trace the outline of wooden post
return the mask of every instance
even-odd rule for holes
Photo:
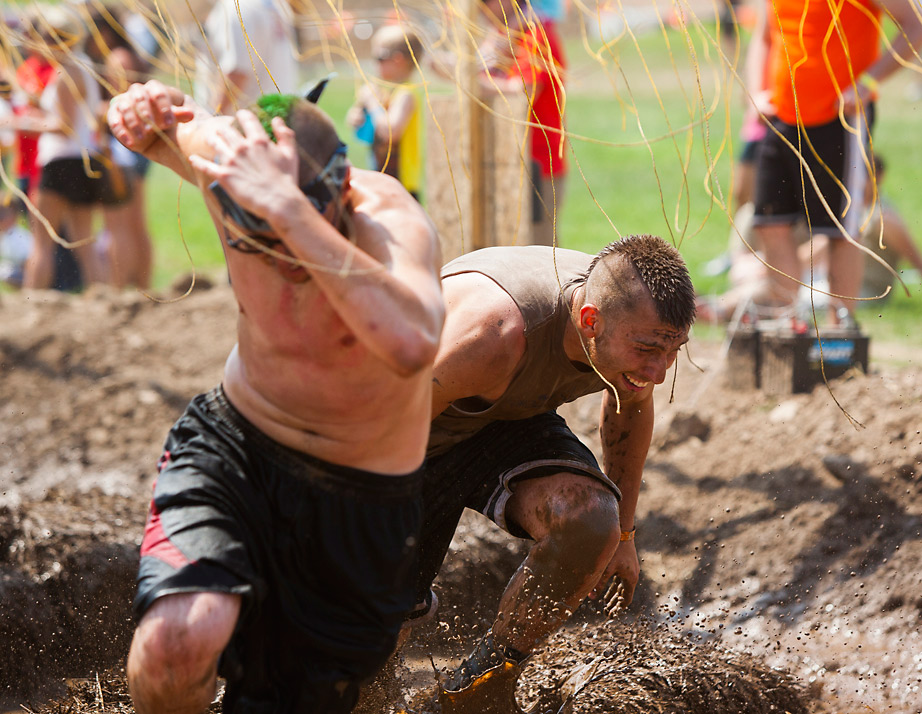
[[[469,108],[469,125],[467,129],[469,133],[471,186],[472,196],[471,206],[472,216],[471,248],[474,250],[488,246],[485,202],[486,198],[485,143],[485,125],[487,118],[483,106],[475,99],[481,97],[479,77],[480,67],[477,66],[477,58],[469,52],[464,54],[463,81],[466,89]],[[467,16],[470,27],[475,27],[480,19],[479,14],[480,0],[467,0]]]
[[[465,28],[458,28],[456,23],[454,40],[459,62],[458,83],[452,94],[431,97],[432,113],[427,115],[426,140],[426,207],[441,236],[443,258],[446,262],[466,252],[493,245],[527,244],[531,242],[531,192],[529,155],[525,144],[528,109],[526,98],[520,93],[508,96],[482,96],[479,87],[480,66]],[[479,21],[479,0],[467,0],[466,16],[472,27]]]

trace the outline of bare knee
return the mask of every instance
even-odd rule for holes
[[[157,600],[144,615],[135,633],[129,655],[128,672],[133,694],[152,691],[180,693],[205,690],[214,683],[218,659],[231,638],[240,611],[240,596],[203,592],[162,596]]]
[[[620,532],[618,501],[613,492],[600,483],[587,477],[573,474],[559,474],[548,478],[522,482],[516,489],[507,507],[507,516],[528,532],[542,550],[559,553],[559,557],[576,571],[591,572],[606,566],[618,547]]]
[[[558,515],[553,521],[549,536],[558,542],[558,547],[566,553],[567,561],[575,564],[583,564],[580,570],[592,571],[603,569],[609,562],[620,542],[620,531],[618,502],[614,494],[601,486],[581,490],[575,497],[562,503]]]

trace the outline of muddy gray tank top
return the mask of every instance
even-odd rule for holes
[[[592,371],[575,366],[566,356],[563,345],[564,332],[569,318],[570,299],[593,258],[581,252],[543,246],[489,247],[464,255],[448,263],[442,270],[442,278],[469,272],[481,273],[491,279],[511,296],[521,312],[525,326],[526,348],[517,372],[505,393],[493,404],[476,398],[456,401],[432,422],[428,450],[429,455],[441,453],[495,421],[524,419],[556,408],[560,405],[605,388],[603,381]]]

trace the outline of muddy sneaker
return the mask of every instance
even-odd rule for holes
[[[480,642],[475,650],[454,672],[440,678],[439,702],[442,714],[522,714],[515,700],[516,685],[522,670],[520,664],[525,657],[517,651],[501,647],[494,642],[492,635],[487,635]]]

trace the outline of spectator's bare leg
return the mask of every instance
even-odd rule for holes
[[[84,287],[95,283],[105,282],[102,266],[98,257],[92,230],[92,213],[93,207],[89,205],[78,205],[70,204],[64,215],[64,222],[68,229],[68,240],[77,244],[73,249],[80,266]]]
[[[132,198],[127,203],[106,208],[104,212],[105,223],[110,235],[109,254],[112,285],[121,288],[132,285],[143,290],[149,289],[152,269],[152,249],[146,214],[143,181],[137,180],[134,185]]]
[[[46,227],[45,221],[57,231],[61,225],[69,203],[56,194],[40,190],[35,197],[35,209],[43,220],[33,214],[29,217],[33,236],[32,250],[24,266],[23,289],[47,289],[51,287],[54,276],[54,256],[55,244],[51,234]]]
[[[829,240],[830,261],[829,266],[829,278],[830,292],[835,295],[854,297],[860,296],[864,270],[865,254],[855,246],[843,239]],[[841,300],[833,298],[830,304],[830,320],[833,325],[839,324],[837,309],[845,306],[849,313],[853,315],[857,302],[853,300]]]
[[[795,280],[800,280],[801,270],[794,235],[791,224],[758,225],[756,231],[765,254],[766,262],[777,270],[769,270],[765,287],[756,299],[758,303],[770,305],[783,306],[792,304],[796,298],[799,286]]]
[[[153,714],[163,712],[174,714],[199,714],[212,702],[215,697],[218,659],[230,640],[239,615],[241,601],[239,596],[220,593],[201,592],[188,594],[166,595],[157,600],[144,615],[134,635],[128,660],[128,683],[135,709],[140,714]]]

